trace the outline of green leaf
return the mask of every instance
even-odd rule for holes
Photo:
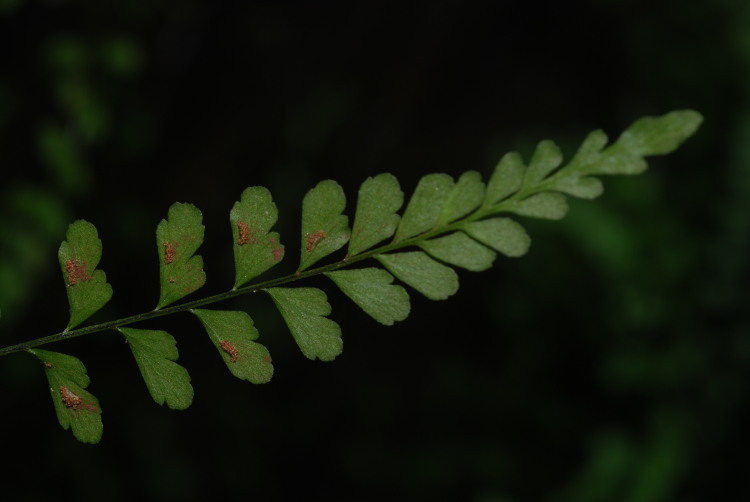
[[[339,325],[326,317],[331,314],[331,307],[324,292],[315,288],[272,288],[265,291],[270,295],[281,314],[303,354],[310,359],[318,358],[323,361],[331,361],[342,352],[343,344]]]
[[[438,226],[448,223],[467,215],[477,208],[482,204],[485,193],[485,189],[484,184],[479,173],[475,171],[467,171],[461,175],[449,195],[444,205],[439,219]]]
[[[588,176],[584,177],[567,177],[563,178],[551,185],[551,189],[576,197],[584,199],[593,199],[599,196],[603,193],[603,184],[598,178]]]
[[[520,190],[523,183],[525,171],[525,166],[521,157],[517,152],[510,152],[502,157],[489,180],[487,186],[485,196],[484,207],[491,206],[514,194]]]
[[[527,253],[530,246],[531,241],[528,235],[522,226],[513,220],[506,218],[492,218],[490,219],[468,223],[463,226],[464,231],[473,238],[484,244],[509,257],[520,257]]]
[[[544,140],[539,143],[532,157],[525,175],[523,185],[530,186],[537,184],[551,173],[562,164],[563,158],[562,153],[555,143],[549,140]]]
[[[543,192],[512,203],[508,205],[508,210],[523,216],[556,220],[563,218],[567,212],[568,208],[565,196],[561,193]]]
[[[472,271],[482,271],[491,268],[496,255],[495,252],[476,241],[472,239],[461,231],[419,243],[419,246],[426,251],[433,257],[443,262]]]
[[[160,270],[161,291],[157,309],[166,306],[197,290],[205,284],[206,277],[203,268],[203,261],[201,256],[193,256],[203,241],[204,235],[201,211],[191,204],[183,203],[175,203],[170,207],[167,220],[162,220],[159,224],[156,231]]]
[[[179,358],[175,340],[168,332],[155,330],[127,328],[117,328],[125,338],[131,350],[151,396],[157,404],[162,405],[166,403],[169,408],[179,410],[187,409],[192,403],[194,392],[190,382],[190,377],[186,369],[175,362]]]
[[[360,186],[355,217],[348,252],[350,256],[358,254],[393,235],[400,221],[400,216],[396,213],[401,207],[403,203],[403,193],[396,178],[390,174],[380,174],[374,178],[370,177]]]
[[[235,203],[230,213],[230,220],[233,236],[233,245],[236,277],[235,288],[243,285],[272,267],[281,261],[285,251],[284,247],[280,242],[279,233],[270,231],[277,221],[278,212],[269,191],[263,187],[249,187],[243,191],[240,201]]]
[[[89,379],[84,364],[78,359],[69,355],[38,349],[29,349],[29,352],[36,356],[43,364],[50,388],[50,392],[59,422],[64,429],[70,428],[74,436],[81,442],[94,444],[99,442],[102,436],[103,428],[101,417],[101,410],[98,400],[85,389],[89,384]]]
[[[237,311],[223,311],[199,309],[191,310],[200,320],[231,373],[236,377],[257,384],[266,383],[271,380],[273,373],[273,367],[270,355],[266,347],[254,341],[258,339],[259,334],[247,312]]]
[[[395,236],[394,243],[432,229],[437,225],[444,205],[454,185],[452,178],[445,174],[430,174],[421,178],[405,210]]]
[[[588,134],[574,156],[564,168],[565,172],[587,172],[592,165],[599,161],[602,155],[602,151],[607,144],[608,138],[606,134],[600,130],[595,130]]]
[[[683,141],[694,134],[702,122],[702,116],[697,112],[689,110],[674,111],[660,117],[645,117],[638,120],[624,131],[616,143],[626,145],[629,150],[640,156],[668,154],[675,150]]]
[[[647,164],[643,157],[651,155],[660,155],[669,153],[675,149],[696,131],[702,121],[702,116],[696,112],[689,110],[672,112],[660,117],[646,117],[635,122],[625,131],[621,135],[616,142],[604,151],[598,161],[585,170],[586,174],[629,175],[639,174],[646,170]]]
[[[392,274],[430,299],[435,300],[443,300],[456,293],[459,286],[457,273],[452,269],[435,261],[423,252],[417,251],[377,255],[376,259],[382,263]]]
[[[342,214],[346,204],[345,195],[342,188],[334,180],[324,180],[306,194],[302,207],[302,234],[300,271],[304,270],[319,260],[343,247],[348,241],[350,235],[347,216]]]
[[[70,320],[67,326],[66,330],[78,325],[100,309],[109,301],[113,293],[111,285],[106,282],[106,276],[104,272],[96,269],[102,255],[102,245],[95,226],[84,220],[78,220],[69,226],[66,236],[67,240],[62,242],[58,254],[59,261],[65,281],[70,310]]]
[[[377,268],[363,268],[365,269],[343,270],[329,272],[325,274],[351,299],[363,310],[377,321],[385,325],[391,325],[408,317],[410,310],[409,295],[403,287],[392,284],[393,276],[384,270]]]

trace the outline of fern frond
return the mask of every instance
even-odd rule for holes
[[[85,390],[90,382],[82,363],[75,357],[34,348],[58,340],[114,329],[125,336],[153,400],[174,409],[186,409],[192,402],[193,392],[188,371],[177,363],[176,339],[164,331],[129,328],[130,324],[185,311],[195,314],[232,375],[253,383],[267,383],[274,373],[269,351],[257,341],[260,335],[246,311],[207,310],[205,306],[255,291],[267,292],[303,354],[310,359],[333,360],[343,351],[342,329],[330,316],[332,312],[326,293],[319,288],[297,287],[292,283],[323,274],[367,314],[386,326],[405,319],[410,313],[409,292],[396,279],[430,299],[443,301],[458,291],[460,278],[452,266],[476,272],[490,268],[498,254],[518,258],[528,251],[531,240],[521,224],[509,216],[560,219],[568,212],[567,196],[593,200],[604,192],[598,175],[637,174],[646,170],[646,156],[670,153],[697,130],[702,119],[695,111],[676,111],[657,118],[644,118],[634,123],[610,146],[603,131],[591,132],[567,165],[559,148],[550,140],[540,141],[527,166],[517,152],[503,156],[485,185],[479,172],[467,171],[456,180],[445,174],[428,174],[419,181],[402,214],[398,215],[405,197],[395,176],[386,173],[365,180],[360,189],[351,231],[343,189],[333,180],[322,180],[303,199],[299,267],[294,274],[247,285],[281,261],[286,251],[277,232],[271,231],[279,214],[267,188],[247,187],[230,212],[235,268],[235,285],[224,293],[173,305],[205,284],[202,258],[195,254],[204,238],[201,212],[192,204],[175,203],[156,229],[160,269],[160,297],[155,311],[72,330],[102,307],[113,294],[103,272],[96,269],[103,251],[95,226],[80,219],[72,224],[58,254],[70,305],[70,323],[61,333],[0,349],[0,356],[23,350],[43,361],[59,422],[83,442],[98,442],[101,436],[101,410],[95,397]],[[341,259],[311,268],[338,251]],[[368,268],[346,268],[369,259]]]

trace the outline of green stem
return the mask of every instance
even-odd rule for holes
[[[507,212],[506,206],[510,207],[513,203],[544,189],[539,185],[529,189],[520,191],[492,207],[481,207],[464,218],[404,240],[390,243],[354,256],[348,256],[337,262],[305,271],[291,274],[278,278],[260,282],[207,297],[115,320],[66,331],[5,347],[0,349],[0,357],[16,352],[28,350],[43,345],[59,341],[118,328],[123,326],[201,307],[246,294],[253,293],[273,287],[281,286],[348,266],[374,257],[378,255],[416,245],[420,242],[459,229],[465,224],[485,218],[493,214]]]

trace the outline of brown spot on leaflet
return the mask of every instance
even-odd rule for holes
[[[321,239],[325,238],[326,234],[324,231],[318,231],[309,235],[307,239],[306,246],[306,250],[309,252],[313,251]]]
[[[267,355],[263,357],[263,361],[266,363],[272,363],[272,358],[268,355]]]
[[[238,233],[238,237],[237,244],[241,246],[249,243],[249,228],[247,224],[243,221],[238,221],[237,223]]]
[[[272,254],[274,262],[278,262],[283,258],[284,254],[284,248],[282,247],[277,247],[272,250]]]
[[[49,362],[46,361],[42,364],[47,368],[52,368],[53,366],[53,364]]]
[[[173,262],[175,258],[177,243],[172,243],[167,241],[162,244],[165,248],[165,252],[164,263],[169,264]]]
[[[230,362],[237,362],[239,355],[239,353],[235,346],[230,341],[226,340],[220,340],[219,343],[220,348],[227,353],[230,357]]]
[[[81,407],[84,410],[93,413],[99,413],[99,409],[98,405],[84,401],[83,400]]]
[[[83,402],[82,398],[72,392],[69,388],[65,386],[61,386],[59,390],[61,398],[65,406],[69,408],[76,409],[80,409]]]
[[[86,273],[86,267],[84,262],[83,264],[80,260],[74,259],[70,259],[66,261],[65,266],[66,272],[68,276],[68,286],[73,286],[82,281],[87,281],[91,279],[90,275]]]

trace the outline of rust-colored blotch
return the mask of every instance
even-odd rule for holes
[[[313,251],[321,239],[325,238],[326,234],[324,231],[318,231],[309,235],[307,239],[306,246],[306,250],[309,252]]]
[[[219,345],[230,357],[230,362],[236,362],[239,357],[239,353],[236,347],[230,341],[226,340],[219,341]]]
[[[162,244],[165,248],[165,252],[164,263],[169,264],[173,262],[175,258],[176,249],[176,244],[167,241]]]
[[[68,278],[68,286],[74,286],[80,282],[89,280],[92,277],[86,273],[86,268],[85,263],[75,259],[66,260],[65,267]]]
[[[60,392],[61,398],[65,406],[69,408],[76,409],[80,409],[83,402],[82,398],[74,393],[66,386],[60,386]]]
[[[238,221],[237,223],[238,233],[238,237],[237,244],[241,246],[248,244],[249,240],[249,228],[247,223],[243,221]]]

